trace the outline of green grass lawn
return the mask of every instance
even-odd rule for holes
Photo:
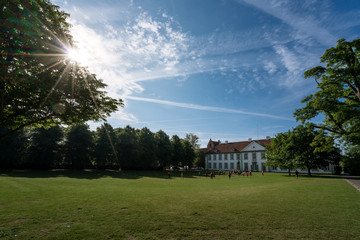
[[[0,239],[290,239],[360,239],[360,192],[342,179],[335,176],[299,177],[289,177],[283,174],[267,173],[263,176],[258,172],[253,177],[233,176],[230,181],[227,176],[217,176],[213,179],[190,172],[186,173],[184,178],[179,177],[180,173],[173,173],[172,179],[167,179],[167,172],[63,171],[14,171],[0,173]]]

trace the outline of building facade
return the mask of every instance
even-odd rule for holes
[[[207,148],[202,149],[205,153],[205,168],[208,170],[232,170],[253,171],[280,172],[286,172],[289,170],[285,169],[277,168],[265,166],[266,160],[266,150],[265,146],[271,143],[270,137],[265,138],[267,139],[257,140],[248,139],[248,141],[236,142],[228,143],[230,142],[221,143],[219,139],[219,141],[214,141],[210,139]],[[326,173],[330,174],[334,172],[334,167],[330,163],[329,166],[323,169],[312,169],[311,172],[314,173]],[[307,169],[298,169],[299,172],[307,172]]]

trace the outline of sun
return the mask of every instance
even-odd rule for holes
[[[71,48],[67,49],[67,57],[69,60],[82,66],[87,66],[89,62],[89,55],[88,51],[84,48]]]

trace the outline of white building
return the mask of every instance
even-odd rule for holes
[[[276,168],[265,166],[266,158],[266,151],[265,146],[271,143],[270,136],[265,139],[259,140],[253,140],[249,138],[249,141],[236,142],[228,143],[230,142],[221,143],[219,139],[219,141],[212,141],[210,138],[207,148],[202,149],[205,153],[205,168],[208,170],[230,170],[255,171],[278,172],[286,172],[289,170],[285,169]],[[330,174],[334,172],[334,167],[330,163],[329,166],[323,169],[312,169],[311,172],[314,173],[326,173]],[[306,169],[299,169],[299,173],[300,172],[308,173]]]

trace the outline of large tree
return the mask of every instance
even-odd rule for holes
[[[118,155],[116,150],[115,147],[117,144],[117,137],[112,126],[108,123],[104,123],[102,126],[97,128],[95,134],[95,147],[94,145],[95,159],[96,165],[98,169],[103,169],[107,167],[111,167],[112,168],[116,166],[120,168],[119,164]]]
[[[288,169],[290,176],[290,170],[298,168],[308,170],[308,175],[311,176],[311,169],[326,167],[331,163],[337,165],[340,158],[340,151],[335,145],[333,138],[325,134],[324,130],[315,130],[312,124],[305,125],[307,126],[300,125],[287,132],[277,134],[271,141],[270,145],[266,146],[267,152],[267,166],[279,167]]]
[[[309,124],[306,126],[300,125],[293,129],[291,133],[291,141],[295,143],[294,148],[294,156],[295,166],[298,168],[307,169],[309,177],[311,175],[311,169],[321,168],[329,166],[330,163],[338,166],[340,158],[340,151],[335,145],[334,139],[326,134],[323,130],[315,130],[311,124]]]
[[[317,84],[317,92],[304,98],[301,102],[306,103],[305,107],[296,110],[294,114],[297,120],[301,120],[304,124],[320,114],[326,117],[323,122],[314,126],[330,132],[340,139],[344,140],[352,145],[360,146],[360,53],[360,38],[349,42],[340,38],[336,47],[329,48],[321,58],[321,62],[326,64],[326,66],[317,66],[305,72],[305,78],[314,78]]]
[[[184,139],[182,140],[184,155],[182,165],[185,166],[187,166],[191,168],[195,159],[195,152],[194,147],[192,143],[186,139]]]
[[[86,67],[81,67],[68,58],[67,50],[74,46],[70,30],[70,26],[67,20],[69,14],[59,10],[58,6],[52,4],[47,0],[13,0],[9,1],[1,1],[0,8],[1,29],[0,36],[0,126],[13,130],[0,135],[0,140],[16,131],[29,125],[44,126],[49,126],[59,123],[69,124],[80,123],[90,120],[103,120],[112,112],[122,105],[122,100],[117,100],[106,96],[106,92],[102,90],[106,85],[94,75],[90,73]]]
[[[40,128],[33,129],[30,134],[30,143],[26,153],[26,162],[28,167],[39,169],[50,169],[55,167],[59,165],[61,158],[61,142],[63,139],[63,132],[60,126],[55,126],[48,129]]]
[[[0,169],[13,169],[23,167],[23,162],[26,150],[26,148],[28,144],[28,139],[27,134],[26,134],[24,129],[22,129],[0,142]],[[8,129],[0,128],[0,134],[4,134],[9,131]]]
[[[83,169],[91,167],[92,163],[91,164],[93,154],[94,144],[93,133],[89,130],[89,126],[85,124],[76,124],[71,126],[66,135],[65,147],[65,164],[69,164],[72,169]]]
[[[157,159],[156,155],[157,147],[155,140],[154,135],[146,126],[139,131],[138,132],[138,138],[139,158],[137,164],[137,168],[142,169],[152,169],[157,167],[158,166]]]
[[[192,133],[187,133],[184,139],[185,140],[190,142],[194,150],[198,149],[200,148],[200,144],[198,143],[199,141],[199,137],[196,135]]]
[[[172,150],[171,159],[171,165],[175,167],[173,168],[176,169],[178,165],[183,163],[184,162],[185,154],[184,148],[181,140],[177,135],[173,135],[171,139]]]
[[[135,169],[137,168],[137,164],[139,157],[139,149],[137,135],[137,130],[133,128],[128,125],[124,128],[119,128],[115,130],[118,140],[116,147],[116,148],[120,162],[120,167],[124,169]]]
[[[165,131],[160,130],[155,134],[154,139],[155,137],[156,149],[157,149],[156,153],[160,169],[170,165],[171,155],[172,147],[169,136],[164,132]]]

